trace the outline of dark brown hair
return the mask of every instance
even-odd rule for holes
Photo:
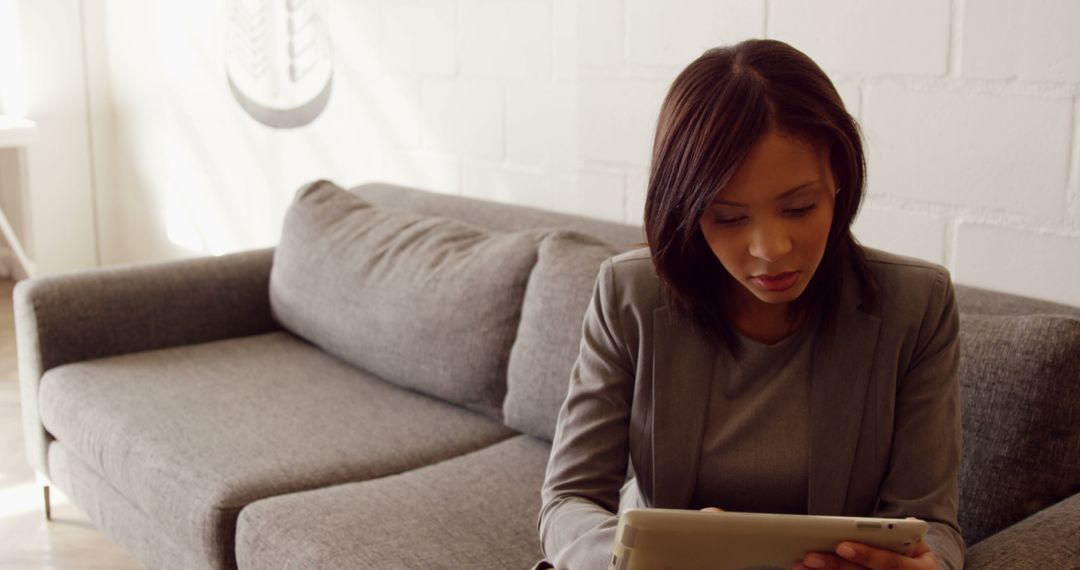
[[[736,336],[724,315],[724,292],[737,284],[711,252],[698,223],[714,196],[725,187],[753,145],[765,132],[776,130],[830,150],[830,166],[839,189],[824,256],[806,291],[791,305],[796,315],[816,308],[828,322],[838,298],[842,264],[852,263],[861,282],[872,295],[874,286],[861,249],[849,230],[862,199],[865,180],[865,161],[860,132],[828,77],[809,57],[787,44],[776,40],[746,40],[734,46],[710,49],[677,75],[662,105],[655,138],[645,209],[645,232],[658,275],[670,290],[673,308],[708,337],[718,338],[734,349]]]

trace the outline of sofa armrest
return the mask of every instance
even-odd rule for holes
[[[69,363],[146,350],[150,350],[268,332],[277,329],[269,304],[269,280],[274,250],[266,249],[222,256],[91,270],[23,281],[14,288],[14,308],[24,432],[29,462],[47,480],[46,447],[49,440],[38,418],[38,381],[48,370]]]
[[[1022,569],[1075,568],[1080,567],[1080,541],[1076,540],[1080,533],[1080,494],[1076,494],[1027,518],[985,539],[968,549],[966,569]]]

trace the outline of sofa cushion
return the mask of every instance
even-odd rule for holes
[[[590,236],[574,232],[560,231],[547,236],[541,243],[537,263],[528,281],[520,325],[510,356],[507,394],[503,409],[506,425],[548,441],[553,439],[558,413],[568,390],[570,374],[580,350],[583,318],[590,302],[600,266],[604,260],[618,253],[617,249]]]
[[[270,498],[251,504],[240,513],[236,543],[238,568],[453,568],[496,569],[527,568],[542,557],[536,524],[540,505],[540,491],[549,452],[549,445],[524,435],[439,464],[381,479]]]
[[[135,505],[96,470],[74,455],[58,441],[49,443],[47,453],[50,482],[54,488],[61,489],[68,500],[88,515],[95,528],[110,539],[137,560],[138,564],[120,558],[111,550],[103,552],[94,547],[93,558],[108,560],[109,568],[151,568],[155,570],[193,570],[227,568],[224,560],[208,560],[202,549],[193,549],[170,530],[166,532],[167,523]],[[104,568],[87,561],[87,568]],[[59,524],[48,531],[55,532]],[[11,558],[5,555],[0,560]],[[40,562],[35,566],[42,567]]]
[[[489,229],[505,231],[519,231],[523,229],[555,229],[579,231],[616,245],[623,251],[639,248],[645,239],[640,220],[632,225],[524,206],[447,194],[436,193],[384,183],[368,183],[349,189],[378,207],[399,209],[421,214],[449,217]]]
[[[1080,307],[1076,307],[1014,294],[962,285],[955,285],[956,299],[960,312],[966,314],[997,315],[1017,315],[1050,314],[1072,316],[1080,319]]]
[[[1080,320],[1061,316],[999,316],[961,315],[960,328],[961,355],[960,372],[964,442],[959,522],[969,545],[1077,492],[1080,487],[1080,381]]]
[[[1069,498],[1037,513],[985,539],[967,550],[964,567],[971,570],[1006,569],[1012,570],[1077,569],[1080,559],[1080,509],[1080,492]]]
[[[79,459],[98,472],[136,506],[160,521],[167,533],[223,568],[231,558],[235,521],[240,509],[254,500],[283,493],[384,476],[458,456],[513,436],[513,432],[498,422],[437,399],[393,386],[363,373],[284,331],[270,334],[126,355],[62,366],[45,373],[41,382],[41,417],[45,428]]]
[[[301,188],[287,214],[270,276],[270,300],[274,316],[284,327],[329,352],[388,381],[456,403],[500,419],[509,353],[518,324],[521,304],[541,233],[496,233],[454,220],[374,207],[353,194],[322,180]]]

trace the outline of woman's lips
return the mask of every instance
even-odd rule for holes
[[[797,280],[799,275],[799,271],[793,271],[772,275],[760,275],[752,277],[751,280],[763,289],[772,292],[781,292],[793,287]]]

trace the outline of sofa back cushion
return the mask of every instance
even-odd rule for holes
[[[995,315],[1027,315],[1042,314],[1065,315],[1080,318],[1080,307],[1071,306],[1024,296],[984,289],[966,285],[955,284],[956,299],[961,313],[968,314]]]
[[[961,496],[959,522],[969,546],[1080,490],[1080,379],[1080,320],[1061,315],[993,316],[961,314],[960,327],[961,356],[960,371],[964,449],[960,482]]]
[[[339,358],[395,384],[457,403],[499,420],[506,389],[506,371],[510,349],[517,329],[526,283],[535,261],[540,234],[494,232],[449,219],[373,207],[361,198],[324,180],[300,188],[286,215],[280,244],[276,249],[270,279],[270,301],[274,317],[285,328]]]
[[[595,282],[602,262],[617,253],[617,249],[590,236],[574,232],[561,231],[550,234],[541,242],[536,265],[529,279],[522,311],[522,318],[510,356],[507,394],[503,408],[506,426],[548,441],[553,439],[558,413],[568,390],[571,371],[576,361],[580,347],[583,318],[591,300]]]
[[[431,192],[386,183],[367,183],[349,189],[377,207],[411,211],[417,213],[452,218],[492,230],[505,231],[519,231],[527,229],[572,230],[597,237],[601,240],[615,245],[625,250],[638,248],[645,239],[641,223],[630,225],[593,218],[539,209],[532,207]]]

